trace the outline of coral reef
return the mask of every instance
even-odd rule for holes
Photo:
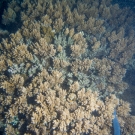
[[[3,24],[7,25],[19,23],[18,30],[13,33],[1,30],[0,35],[5,35],[0,41],[0,106],[0,129],[7,135],[13,134],[14,135],[50,135],[80,135],[84,134],[97,135],[109,135],[113,134],[113,130],[112,123],[114,110],[116,110],[118,120],[120,124],[122,135],[135,133],[135,116],[131,115],[130,103],[118,98],[128,88],[128,84],[123,79],[130,65],[134,66],[133,61],[133,57],[135,50],[135,41],[134,22],[135,14],[128,8],[121,9],[117,4],[112,5],[110,0],[82,0],[75,1],[71,0],[66,1],[64,0],[36,0],[38,1],[24,0],[20,1],[12,0],[3,14],[2,19]]]

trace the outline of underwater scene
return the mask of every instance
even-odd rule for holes
[[[135,135],[135,0],[1,0],[0,3],[0,135]]]

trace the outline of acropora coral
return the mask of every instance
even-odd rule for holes
[[[19,28],[13,32],[8,31],[2,39],[0,39],[0,122],[0,129],[4,134],[9,135],[80,135],[84,134],[97,135],[113,135],[113,114],[116,110],[117,114],[117,118],[120,125],[121,135],[135,134],[135,121],[133,121],[135,116],[131,114],[131,110],[130,103],[118,98],[130,86],[123,79],[126,75],[127,69],[130,65],[135,51],[135,30],[134,32],[135,15],[133,11],[128,8],[120,8],[118,4],[112,4],[110,0],[67,0],[39,0],[35,1],[29,0],[24,0],[20,1],[16,0],[12,0],[4,11],[2,18],[3,25],[20,24],[13,26]]]

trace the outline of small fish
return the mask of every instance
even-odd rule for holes
[[[114,116],[113,123],[114,135],[120,135],[120,125],[118,119],[117,118],[116,111],[115,109],[113,114]]]

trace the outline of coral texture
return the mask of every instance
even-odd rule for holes
[[[7,135],[80,135],[84,134],[97,135],[109,135],[113,134],[113,130],[112,123],[114,110],[116,109],[118,120],[120,124],[122,135],[133,134],[135,133],[135,125],[134,116],[130,114],[131,110],[130,103],[118,98],[128,87],[128,84],[123,79],[126,74],[128,68],[131,64],[135,50],[135,40],[134,23],[135,14],[128,8],[119,8],[118,4],[111,4],[111,0],[77,0],[79,1],[71,0],[38,0],[34,1],[30,0],[23,0],[19,2],[18,0],[12,0],[8,5],[2,16],[2,21],[4,25],[7,25],[17,27],[17,30],[11,33],[8,31],[4,31],[0,30],[0,35],[5,35],[0,41],[0,122],[0,129]]]

